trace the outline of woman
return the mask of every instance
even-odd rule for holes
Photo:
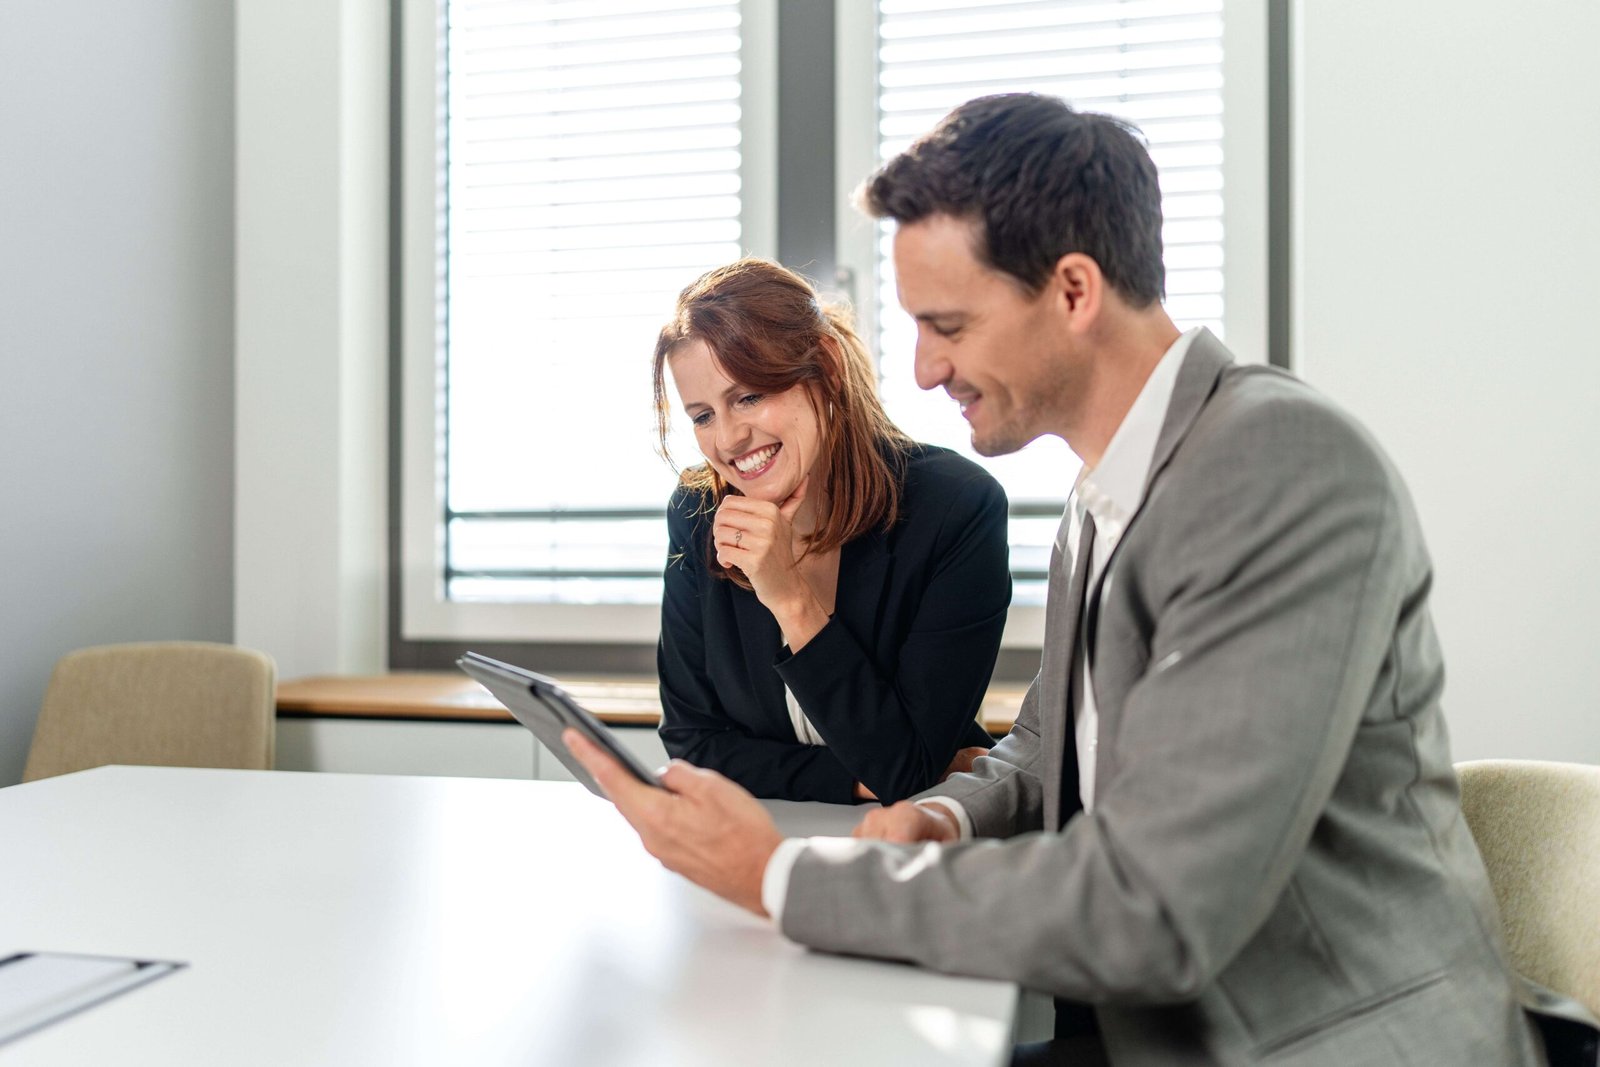
[[[669,548],[658,659],[663,717],[660,733],[670,755],[719,771],[761,797],[835,802],[901,800],[966,767],[993,742],[975,719],[996,657],[1010,596],[1006,500],[1000,485],[979,466],[947,450],[915,444],[889,421],[879,401],[871,359],[841,310],[821,307],[808,281],[769,261],[746,259],[710,272],[684,290],[656,345],[652,374],[663,454],[670,413],[664,373],[668,370],[706,463],[686,471],[668,506]]]

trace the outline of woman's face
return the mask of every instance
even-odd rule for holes
[[[821,468],[823,428],[805,387],[797,385],[782,393],[764,394],[729,379],[705,342],[695,338],[677,348],[667,360],[684,410],[692,421],[699,449],[722,478],[748,497],[782,505],[808,475]],[[820,486],[808,486],[808,498],[815,499]]]

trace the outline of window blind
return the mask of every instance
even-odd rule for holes
[[[741,248],[740,11],[738,0],[449,0],[445,6],[442,255],[439,317],[443,367],[446,595],[453,600],[502,599],[589,603],[657,601],[665,550],[664,505],[675,478],[652,454],[655,443],[648,370],[656,332],[670,315],[677,292],[700,272],[738,257]]]
[[[1182,329],[1201,324],[1224,334],[1222,155],[1222,0],[1024,0],[977,3],[952,0],[877,0],[878,155],[882,162],[898,154],[954,107],[971,98],[1000,92],[1033,91],[1060,96],[1078,109],[1112,114],[1140,127],[1161,176],[1168,311]],[[1017,602],[1041,602],[1051,543],[1080,464],[1058,439],[1047,438],[1012,456],[978,460],[1000,477],[1012,502],[1011,543]],[[897,305],[891,255],[892,226],[885,224],[879,234],[877,313],[885,399],[893,418],[913,436],[970,453],[968,427],[942,392],[922,393],[912,379],[915,326]]]

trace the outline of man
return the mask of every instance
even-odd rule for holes
[[[1066,1057],[1075,1002],[1091,1003],[1104,1052],[1114,1064],[1520,1064],[1541,1062],[1541,1047],[1505,961],[1492,893],[1460,810],[1439,701],[1443,669],[1427,607],[1431,570],[1410,499],[1389,461],[1355,422],[1288,374],[1236,364],[1209,331],[1179,332],[1164,311],[1160,194],[1151,158],[1125,127],[1043,96],[998,96],[966,103],[866,185],[868,209],[898,222],[894,253],[901,302],[917,321],[916,379],[960,402],[980,453],[1006,454],[1049,432],[1064,438],[1084,463],[1053,558],[1042,666],[1011,733],[970,771],[911,801],[871,813],[851,841],[783,841],[759,805],[725,779],[680,763],[665,771],[666,792],[636,784],[575,735],[570,741],[651,851],[671,869],[778,923],[785,936],[816,948],[908,960],[945,971],[1013,980],[1057,995],[1059,1045],[1032,1054]]]

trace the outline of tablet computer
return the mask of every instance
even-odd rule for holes
[[[576,729],[597,746],[610,754],[641,782],[660,788],[655,773],[633,753],[621,745],[603,723],[580,705],[551,678],[472,652],[467,652],[457,660],[457,665],[486,688],[592,793],[603,795],[597,783],[570,752],[561,738],[562,731],[569,727]]]

